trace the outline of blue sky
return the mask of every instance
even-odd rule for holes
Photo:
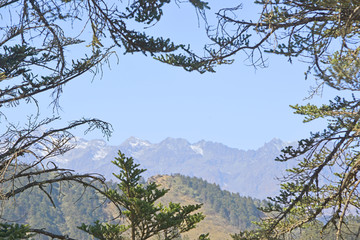
[[[168,137],[179,137],[194,142],[204,139],[223,143],[229,146],[244,149],[254,149],[275,137],[287,141],[293,141],[299,138],[307,137],[310,131],[316,130],[318,124],[303,124],[301,117],[293,114],[288,104],[305,103],[303,99],[307,94],[310,83],[306,82],[303,75],[304,69],[295,64],[291,65],[284,59],[275,59],[267,69],[260,69],[256,71],[251,67],[245,66],[241,60],[236,61],[233,65],[219,67],[216,74],[208,74],[188,73],[179,68],[168,66],[140,56],[124,56],[118,66],[113,67],[111,71],[105,70],[102,80],[96,80],[90,84],[90,79],[82,79],[67,86],[61,101],[63,109],[63,119],[73,119],[85,116],[100,118],[111,123],[115,130],[110,142],[114,144],[119,144],[131,135],[154,142],[158,142]],[[86,138],[99,138],[98,132],[91,133]]]
[[[255,69],[244,62],[245,56],[241,54],[237,56],[234,64],[227,66],[219,66],[216,73],[201,74],[194,72],[186,72],[180,68],[171,67],[139,54],[131,55],[118,54],[119,62],[113,56],[110,69],[104,65],[102,78],[97,77],[93,82],[90,75],[79,78],[66,86],[60,103],[62,107],[61,114],[63,122],[83,117],[95,117],[111,123],[114,128],[114,132],[108,144],[118,145],[132,135],[156,143],[168,137],[184,138],[193,143],[202,140],[220,142],[231,147],[243,149],[255,149],[274,138],[279,138],[285,141],[292,141],[309,136],[310,131],[321,130],[322,126],[317,123],[303,124],[301,117],[293,114],[289,104],[307,104],[303,99],[308,95],[309,87],[315,83],[310,80],[304,81],[305,65],[295,60],[292,65],[285,58],[266,55],[269,65],[266,69]],[[203,29],[203,23],[198,24],[197,16],[194,8],[184,5],[179,9],[173,4],[165,14],[164,19],[148,30],[158,35],[171,37],[175,42],[190,43],[197,51],[206,40]],[[244,7],[244,18],[254,18],[255,10],[249,0]],[[80,128],[74,134],[87,139],[102,138],[102,134],[96,131],[84,136]],[[325,90],[325,97],[313,99],[316,103],[334,97],[336,93]],[[237,1],[227,1],[228,6],[234,6]]]

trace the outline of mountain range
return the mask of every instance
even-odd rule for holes
[[[112,146],[101,140],[91,140],[77,139],[77,146],[72,150],[63,155],[50,159],[61,167],[73,169],[78,172],[87,172],[103,174],[108,179],[116,180],[112,174],[117,168],[110,162],[116,157],[119,150],[129,157],[133,157],[140,167],[147,169],[144,176],[146,178],[160,174],[179,174],[201,178],[209,182],[218,184],[222,189],[238,193],[243,196],[249,196],[261,199],[275,195],[279,190],[279,181],[275,179],[282,176],[285,172],[285,169],[289,167],[287,163],[274,162],[275,157],[281,153],[281,149],[289,144],[278,139],[274,139],[266,143],[257,150],[242,150],[226,146],[220,143],[212,142],[203,140],[193,144],[184,139],[178,138],[168,138],[158,143],[154,143],[134,137],[130,137],[120,145],[116,146]]]

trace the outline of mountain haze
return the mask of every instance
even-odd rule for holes
[[[116,170],[111,162],[117,155],[119,149],[128,156],[132,156],[136,161],[141,164],[141,168],[147,169],[144,177],[148,177],[159,174],[174,174],[178,173],[188,176],[194,176],[204,179],[211,183],[216,183],[223,189],[239,193],[243,196],[248,196],[263,199],[278,192],[278,183],[275,177],[281,177],[287,167],[287,163],[274,162],[275,157],[279,155],[281,149],[287,144],[278,139],[274,139],[264,145],[256,150],[242,150],[228,147],[220,143],[205,141],[204,140],[191,144],[187,140],[179,138],[168,138],[158,143],[153,143],[133,137],[131,137],[118,146],[114,146],[108,145],[104,140],[90,140],[78,139],[76,148],[61,156],[51,159],[62,167],[67,167],[79,172],[90,172],[101,173],[108,179],[114,179],[112,173]]]

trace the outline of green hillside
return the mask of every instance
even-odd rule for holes
[[[21,193],[14,199],[10,199],[2,202],[2,216],[5,221],[27,224],[36,228],[42,228],[57,234],[65,234],[76,239],[90,239],[90,236],[76,228],[83,223],[90,224],[96,220],[105,221],[109,221],[118,215],[117,211],[91,188],[84,189],[80,184],[72,183],[71,184],[63,183],[61,184],[54,184],[50,187],[43,188],[52,195],[53,203],[41,189],[37,188]],[[199,234],[209,232],[212,239],[228,239],[230,233],[235,233],[242,229],[252,229],[251,220],[257,220],[261,213],[255,207],[261,203],[249,197],[241,197],[237,194],[232,194],[227,191],[222,191],[219,186],[207,182],[197,178],[187,177],[179,175],[171,176],[163,176],[159,175],[149,179],[149,181],[154,181],[163,187],[172,189],[162,199],[163,203],[172,202],[179,202],[184,205],[189,204],[200,203],[204,204],[201,210],[206,216],[205,220],[201,222],[197,228],[189,232],[183,239],[195,239]],[[42,237],[38,236],[34,239],[49,239],[46,237]],[[115,183],[108,183],[109,186],[115,187]]]
[[[32,227],[40,229],[44,229],[53,233],[67,235],[73,238],[80,239],[89,239],[88,235],[76,228],[83,223],[91,223],[98,219],[102,221],[106,221],[110,219],[105,210],[107,205],[102,197],[99,197],[93,189],[89,188],[84,189],[82,185],[75,183],[66,183],[58,184],[56,183],[51,186],[42,188],[51,194],[52,202],[40,188],[33,188],[17,195],[16,198],[12,198],[8,200],[2,201],[2,219],[9,223],[14,222],[24,224],[28,224]],[[38,236],[34,239],[49,239],[48,237]]]
[[[203,203],[204,204],[201,210],[206,216],[205,220],[199,223],[198,227],[187,234],[190,239],[195,239],[200,233],[209,232],[212,239],[228,239],[230,233],[236,233],[242,230],[255,228],[251,221],[259,220],[259,217],[263,215],[256,207],[264,203],[249,197],[243,197],[237,194],[221,190],[219,186],[215,184],[211,184],[201,179],[193,177],[188,177],[180,175],[175,175],[171,176],[167,175],[158,175],[149,179],[149,181],[153,181],[170,190],[168,194],[162,200],[166,202],[180,202],[183,204]]]

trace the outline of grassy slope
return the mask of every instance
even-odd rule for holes
[[[208,204],[204,204],[200,211],[205,214],[206,218],[198,224],[197,228],[192,230],[185,234],[190,239],[197,239],[198,236],[203,233],[210,233],[210,238],[216,240],[220,239],[224,240],[230,238],[229,234],[238,232],[238,228],[229,224],[230,223],[219,214],[214,211]],[[189,188],[180,183],[179,179],[176,177],[164,175],[152,177],[150,180],[155,182],[165,188],[170,190],[163,198],[161,202],[165,204],[172,202],[176,202],[180,203],[184,205],[200,203],[183,193]]]

